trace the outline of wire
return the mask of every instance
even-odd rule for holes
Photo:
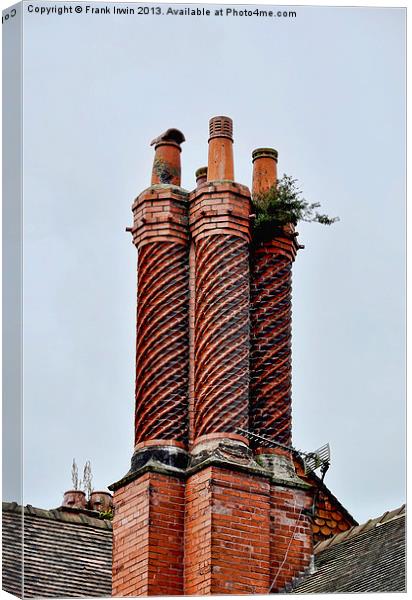
[[[301,508],[301,509],[290,538],[289,542],[284,558],[275,575],[271,585],[269,589],[269,593],[271,592],[273,587],[276,582],[278,576],[285,563],[292,542],[298,525],[302,514],[304,509],[304,507]],[[294,509],[296,509],[296,503],[295,501]]]

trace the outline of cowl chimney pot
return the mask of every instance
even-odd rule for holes
[[[172,127],[152,141],[151,145],[155,147],[155,155],[153,164],[151,185],[161,184],[181,186],[181,162],[180,157],[181,149],[180,145],[185,141],[185,137],[181,131]]]
[[[212,117],[209,123],[209,144],[207,181],[225,180],[234,181],[233,143],[233,122],[229,117],[223,116]]]

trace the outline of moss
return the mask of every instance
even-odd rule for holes
[[[156,158],[154,162],[154,169],[159,178],[161,183],[168,184],[172,181],[173,178],[179,175],[178,169],[172,167],[165,161],[161,159]]]

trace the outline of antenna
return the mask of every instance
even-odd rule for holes
[[[303,454],[302,458],[304,463],[305,473],[312,472],[319,468],[320,468],[322,476],[321,479],[323,481],[325,475],[330,465],[330,448],[329,443],[326,443],[317,450],[313,452],[307,453],[301,453]]]
[[[321,479],[322,483],[330,464],[330,447],[328,442],[313,452],[305,452],[297,449],[291,446],[287,446],[283,444],[279,443],[274,440],[241,428],[237,428],[238,431],[252,441],[257,442],[263,447],[278,447],[289,451],[294,454],[299,456],[302,460],[304,467],[305,474],[312,472],[319,468],[321,471]]]

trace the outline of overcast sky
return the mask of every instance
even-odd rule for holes
[[[25,14],[24,79],[24,192],[24,428],[24,502],[46,508],[59,506],[64,491],[71,487],[70,470],[73,456],[80,466],[91,459],[95,489],[102,489],[128,472],[133,447],[136,251],[124,229],[132,223],[131,202],[149,184],[153,153],[149,141],[171,126],[181,129],[187,138],[182,151],[183,188],[193,189],[195,169],[207,163],[208,118],[221,113],[234,119],[235,178],[251,186],[251,150],[268,145],[279,150],[279,170],[297,178],[306,198],[342,220],[330,228],[315,224],[299,226],[300,242],[306,245],[295,260],[293,282],[293,438],[295,447],[310,451],[329,441],[333,462],[324,482],[359,522],[398,506],[404,501],[405,409],[404,311],[405,227],[405,10],[399,9],[296,7],[297,19],[203,17]]]

